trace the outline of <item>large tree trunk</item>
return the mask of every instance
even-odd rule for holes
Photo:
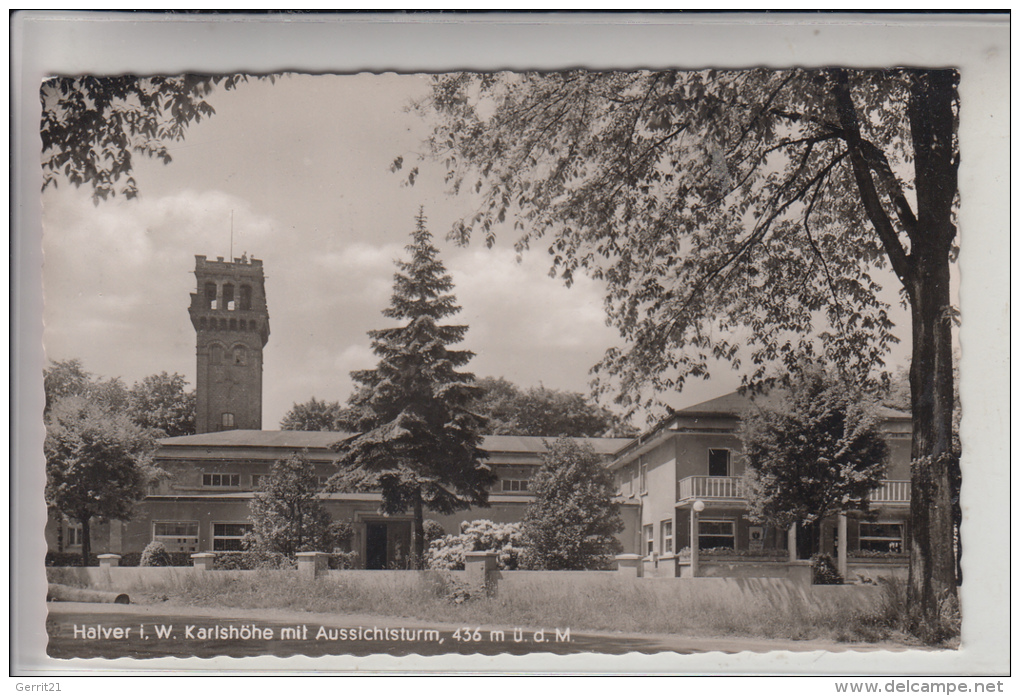
[[[82,567],[88,567],[90,560],[91,550],[90,518],[84,517],[80,519],[82,526]]]
[[[912,440],[910,572],[908,597],[919,634],[935,641],[943,638],[940,617],[947,601],[955,605],[957,598],[956,561],[953,549],[954,513],[954,483],[959,465],[953,449],[953,417],[954,395],[951,328],[954,319],[950,290],[950,257],[955,231],[952,221],[952,208],[957,188],[954,130],[955,75],[947,71],[934,71],[914,80],[908,111],[913,142],[917,204],[917,230],[911,251],[912,269],[907,284],[912,314],[912,359],[910,375],[913,429]]]
[[[423,507],[420,490],[415,492],[413,507],[413,513],[414,517],[412,525],[411,544],[411,569],[420,570],[424,567],[424,538],[423,515]]]

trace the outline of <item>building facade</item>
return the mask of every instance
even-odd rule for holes
[[[618,451],[610,465],[615,470],[620,498],[639,506],[637,536],[626,543],[638,549],[645,575],[667,576],[712,575],[787,575],[787,564],[807,558],[812,552],[795,528],[778,529],[748,519],[743,477],[744,467],[738,430],[742,413],[751,405],[749,398],[733,393],[677,412]],[[907,413],[883,408],[883,434],[890,449],[884,481],[869,497],[870,512],[841,515],[820,524],[820,550],[836,559],[845,576],[903,575],[906,571],[910,480],[911,421]]]

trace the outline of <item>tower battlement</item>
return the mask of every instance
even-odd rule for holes
[[[196,385],[196,431],[200,433],[231,429],[261,429],[263,348],[267,343],[270,331],[262,261],[245,255],[225,262],[222,256],[211,262],[203,255],[195,255],[196,292],[190,295],[189,315],[196,332],[197,376]]]

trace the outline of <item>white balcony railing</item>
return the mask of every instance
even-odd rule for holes
[[[684,502],[695,499],[716,500],[740,500],[745,498],[743,481],[741,477],[707,476],[691,476],[678,481],[677,502]],[[871,503],[910,503],[910,480],[885,480],[870,494],[869,499]]]

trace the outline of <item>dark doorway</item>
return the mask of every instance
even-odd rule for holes
[[[387,562],[387,525],[384,523],[367,523],[366,528],[366,569],[385,569]]]

